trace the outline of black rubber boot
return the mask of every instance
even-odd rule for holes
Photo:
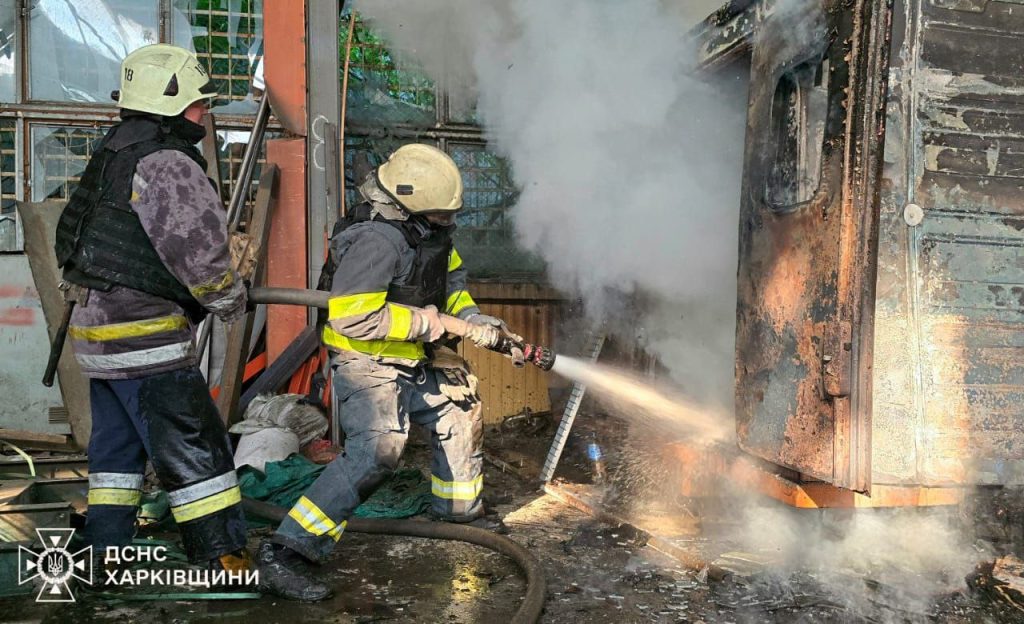
[[[511,530],[504,523],[501,517],[497,513],[489,511],[471,520],[459,519],[453,519],[448,517],[444,517],[429,509],[426,515],[436,521],[448,522],[456,524],[471,526],[489,531],[497,534],[504,535],[510,534]]]
[[[263,592],[272,594],[291,600],[314,602],[328,598],[332,593],[329,587],[317,581],[307,574],[305,560],[297,553],[281,545],[264,541],[259,544],[257,559],[259,575],[259,589]]]

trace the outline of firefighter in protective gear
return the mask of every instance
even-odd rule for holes
[[[458,168],[448,155],[433,147],[415,144],[400,148],[362,184],[359,190],[364,200],[336,225],[320,288],[330,288],[329,312],[322,338],[332,354],[334,408],[345,435],[345,453],[332,462],[292,508],[272,539],[261,544],[257,555],[262,589],[291,599],[316,600],[329,596],[329,588],[304,574],[306,562],[322,563],[338,542],[352,513],[398,466],[412,423],[426,427],[432,435],[432,516],[502,531],[504,524],[486,514],[482,500],[482,413],[475,378],[462,358],[438,342],[445,334],[439,311],[472,322],[471,340],[482,343],[497,343],[498,331],[493,318],[482,315],[466,288],[467,271],[452,244],[455,212],[462,207],[462,183]]]
[[[88,451],[90,480],[85,536],[100,554],[105,547],[131,544],[147,458],[166,491],[190,561],[232,571],[247,568],[246,528],[227,434],[197,363],[194,340],[195,324],[211,312],[229,323],[246,312],[246,289],[231,266],[227,226],[219,194],[205,174],[206,164],[194,145],[205,136],[201,121],[216,91],[194,53],[170,45],[151,45],[133,52],[123,61],[119,97],[121,120],[101,139],[58,224],[56,252],[65,280],[88,288],[86,300],[74,309],[68,333],[78,362],[90,381],[93,429]]]

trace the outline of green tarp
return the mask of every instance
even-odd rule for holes
[[[276,505],[287,509],[292,507],[302,494],[309,488],[326,466],[314,463],[301,455],[295,454],[282,461],[267,463],[265,474],[246,465],[237,471],[242,496]],[[429,482],[418,469],[405,468],[397,471],[365,502],[355,510],[355,517],[403,519],[423,513],[430,507],[431,496]],[[170,522],[170,511],[166,493],[160,490],[145,496],[140,511],[140,520],[145,524],[158,526],[165,521]],[[250,526],[266,526],[270,522],[250,515],[248,519]]]
[[[267,463],[265,474],[247,466],[238,471],[240,488],[243,496],[262,501],[289,509],[316,479],[326,466],[313,463],[301,455],[293,455],[285,460]],[[431,497],[429,483],[419,470],[406,468],[398,471],[355,511],[355,517],[397,519],[410,517],[424,512],[429,508]]]

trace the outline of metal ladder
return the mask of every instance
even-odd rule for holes
[[[581,405],[586,392],[586,385],[579,382],[574,382],[570,396],[565,408],[560,424],[548,453],[541,475],[541,481],[545,484],[551,481],[569,436],[572,427]],[[592,363],[597,361],[605,341],[605,334],[599,331],[592,335],[587,352]]]

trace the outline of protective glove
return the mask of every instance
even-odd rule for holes
[[[419,324],[418,331],[412,339],[428,343],[433,342],[439,339],[444,335],[445,331],[444,327],[440,319],[438,309],[432,305],[428,305],[417,312],[416,316]]]
[[[255,304],[250,304],[248,297],[248,285],[241,280],[237,280],[231,287],[232,292],[217,300],[207,309],[212,311],[221,321],[229,325],[238,321],[255,308]]]
[[[505,324],[502,320],[492,316],[481,313],[475,313],[470,315],[466,319],[466,321],[474,324],[485,325],[489,325],[500,328]]]
[[[510,338],[514,341],[519,343],[523,342],[523,338],[512,332],[504,321],[498,318],[488,315],[480,313],[476,313],[467,317],[466,321],[475,325],[485,325],[495,327],[502,333]]]
[[[479,348],[490,349],[496,346],[500,340],[501,334],[498,328],[488,324],[475,324],[470,322],[468,331],[464,338],[468,339],[475,343]]]
[[[476,376],[463,370],[455,368],[437,368],[436,372],[440,392],[455,402],[466,402],[475,403],[478,399],[477,391],[478,387],[478,380]]]
[[[492,316],[480,313],[475,313],[466,318],[467,322],[474,326],[487,327],[491,327],[498,330],[499,336],[492,344],[496,344],[502,334],[510,338],[516,343],[522,343],[524,338],[512,332],[504,321]],[[518,368],[525,366],[525,358],[521,349],[517,347],[513,347],[510,353],[502,354],[512,360],[514,366]]]

